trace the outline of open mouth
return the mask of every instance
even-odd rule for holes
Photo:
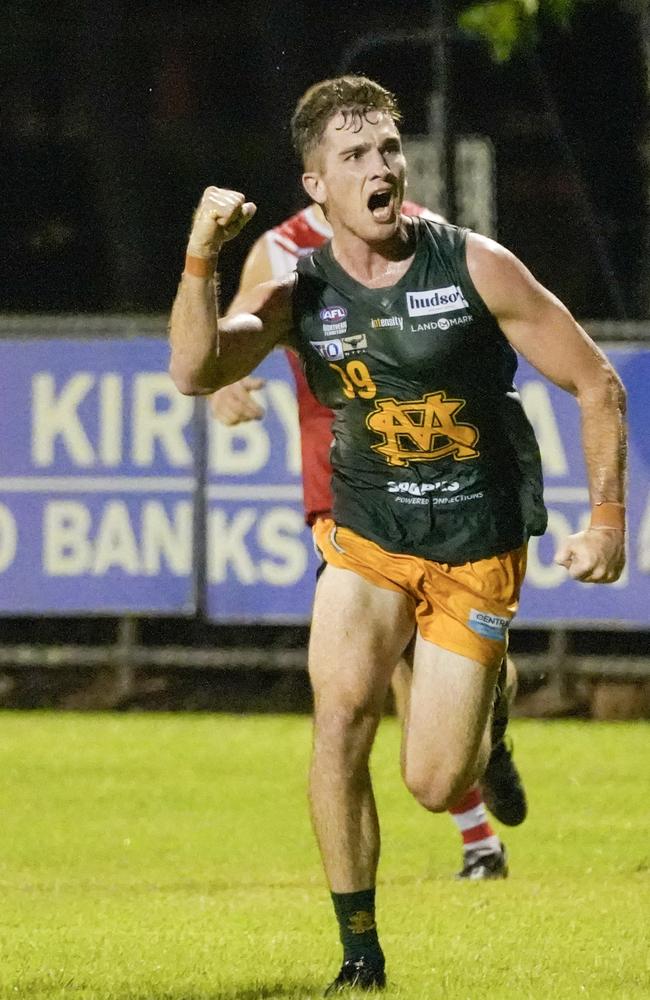
[[[385,189],[387,190],[378,191],[371,194],[368,200],[368,207],[375,220],[379,222],[386,222],[392,220],[393,210],[393,189]]]

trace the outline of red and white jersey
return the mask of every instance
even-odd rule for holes
[[[301,439],[304,508],[307,523],[312,524],[317,517],[329,513],[331,509],[331,468],[329,455],[332,442],[332,430],[333,412],[318,401],[309,389],[300,361],[293,352],[287,350],[286,354],[295,378]],[[256,283],[273,277],[278,278],[295,269],[298,259],[320,247],[333,234],[319,209],[311,205],[264,233],[252,250],[242,276],[242,285]],[[429,210],[412,202],[404,201],[402,208],[404,214],[441,220]]]
[[[318,516],[328,514],[331,509],[331,468],[329,454],[332,442],[332,430],[333,412],[318,401],[309,388],[299,359],[292,351],[285,351],[295,379],[301,440],[304,509],[307,523],[311,525]],[[299,258],[310,253],[322,245],[332,234],[330,228],[319,211],[310,205],[263,235],[273,277],[279,277],[294,269]]]

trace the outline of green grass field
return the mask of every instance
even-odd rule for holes
[[[0,866],[0,997],[52,1000],[245,1000],[316,997],[339,967],[339,946],[307,814],[304,788],[311,727],[308,718],[247,716],[4,714],[0,724],[2,803]],[[647,724],[516,723],[512,726],[531,801],[530,818],[522,828],[504,833],[512,862],[508,882],[465,884],[452,880],[460,860],[458,837],[448,816],[428,816],[401,787],[397,766],[398,728],[389,718],[381,727],[373,762],[383,833],[378,919],[388,963],[389,987],[385,995],[413,1000],[503,998],[650,998],[650,821]]]

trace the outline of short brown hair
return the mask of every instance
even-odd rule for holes
[[[291,131],[295,151],[303,162],[309,154],[320,142],[330,119],[339,112],[343,112],[347,121],[357,119],[361,128],[361,120],[370,110],[388,114],[397,124],[401,119],[395,95],[374,81],[364,76],[348,75],[322,81],[309,88],[299,100],[291,120]]]

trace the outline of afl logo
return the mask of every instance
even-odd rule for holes
[[[340,322],[346,319],[347,315],[347,311],[343,306],[336,306],[326,307],[320,310],[320,320],[326,323]]]

